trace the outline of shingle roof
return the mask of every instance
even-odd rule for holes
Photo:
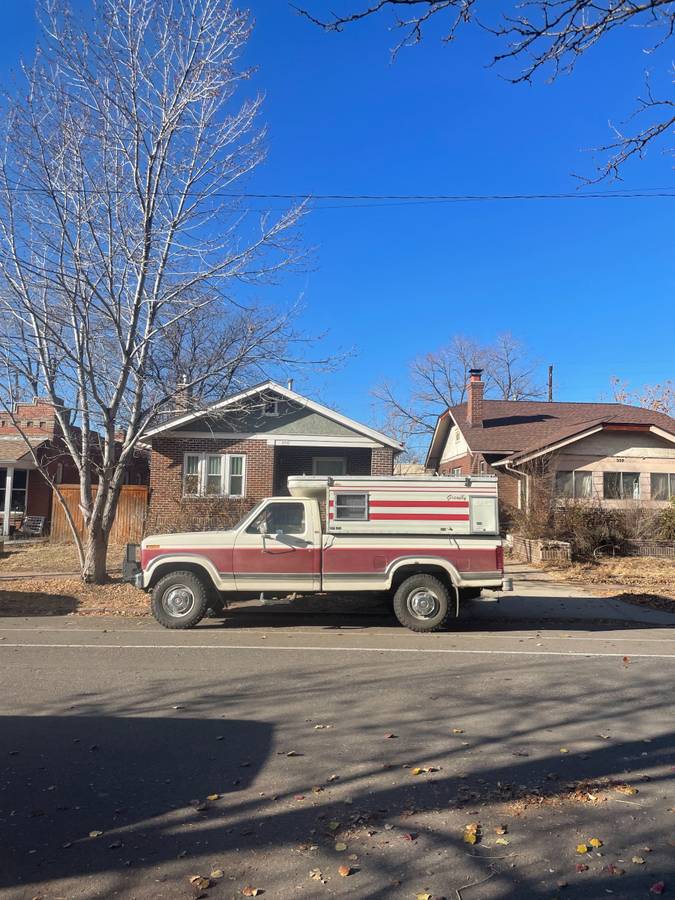
[[[5,463],[18,462],[25,459],[32,462],[32,458],[30,454],[30,450],[23,438],[19,437],[0,437],[0,462]],[[36,448],[47,442],[47,439],[30,440],[31,447]]]
[[[568,403],[560,402],[483,400],[483,426],[472,427],[467,423],[466,402],[449,409],[442,427],[437,427],[430,449],[428,463],[433,465],[442,452],[449,429],[453,423],[457,424],[472,451],[519,455],[539,450],[594,427],[605,424],[631,424],[656,427],[675,435],[675,419],[666,414],[639,407],[616,403]],[[440,417],[439,426],[444,420]]]

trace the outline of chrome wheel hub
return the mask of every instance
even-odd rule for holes
[[[162,599],[162,603],[167,613],[173,617],[182,617],[187,615],[193,608],[195,601],[194,595],[189,587],[185,585],[174,585],[165,592]]]
[[[419,589],[410,594],[407,604],[410,612],[416,619],[426,619],[434,617],[438,612],[440,607],[438,599],[434,593],[427,589]]]

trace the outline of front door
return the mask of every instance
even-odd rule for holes
[[[248,526],[238,534],[234,545],[233,568],[237,590],[268,591],[278,593],[297,591],[311,592],[320,589],[320,544],[313,531],[313,523],[304,502],[292,500],[270,500],[258,513]]]

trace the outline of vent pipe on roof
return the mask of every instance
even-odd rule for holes
[[[292,392],[294,382],[293,378],[289,378],[287,381],[287,389]]]

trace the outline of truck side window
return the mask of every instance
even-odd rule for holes
[[[274,534],[278,533],[289,534],[303,534],[305,530],[305,515],[304,504],[296,502],[275,502],[267,505],[247,528],[247,533],[254,534]]]
[[[344,492],[335,494],[335,519],[338,521],[368,521],[368,495],[365,493],[346,493]]]

